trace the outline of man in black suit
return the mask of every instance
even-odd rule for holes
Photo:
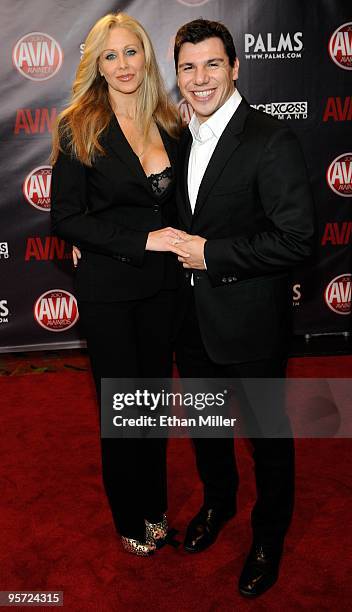
[[[184,165],[178,191],[178,208],[180,227],[185,233],[183,242],[175,241],[185,252],[179,259],[184,268],[183,313],[177,349],[177,361],[181,377],[284,378],[289,334],[290,293],[289,270],[310,254],[313,231],[311,196],[305,166],[297,139],[285,124],[251,108],[236,88],[239,67],[232,36],[222,24],[200,19],[180,27],[175,39],[175,62],[180,92],[195,112],[181,141],[181,160]],[[277,579],[284,538],[292,515],[294,492],[294,446],[292,436],[274,438],[262,437],[253,438],[257,499],[252,514],[253,543],[240,578],[239,591],[246,596],[259,595],[272,586]],[[188,526],[184,547],[190,552],[199,552],[213,543],[223,525],[236,511],[236,492],[238,481],[232,439],[194,439],[197,464],[204,487],[204,505]],[[289,432],[289,423],[280,404],[274,407]]]

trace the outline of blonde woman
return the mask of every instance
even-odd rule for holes
[[[93,26],[86,40],[84,54],[77,71],[70,104],[60,115],[53,139],[52,228],[54,233],[79,246],[82,255],[77,269],[76,288],[81,322],[86,339],[98,396],[102,377],[171,377],[172,349],[171,339],[179,265],[176,256],[168,252],[173,241],[177,239],[174,188],[176,151],[180,125],[177,112],[167,97],[149,37],[138,21],[123,13],[105,15]],[[101,442],[103,479],[113,518],[125,549],[139,555],[149,555],[164,542],[167,534],[166,505],[166,440],[111,439],[103,438]]]

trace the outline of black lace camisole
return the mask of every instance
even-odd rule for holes
[[[170,186],[172,182],[172,171],[171,167],[167,167],[159,173],[155,174],[151,174],[147,177],[151,185],[153,191],[156,196],[161,196],[167,191]]]

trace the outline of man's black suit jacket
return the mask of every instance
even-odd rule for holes
[[[99,156],[90,168],[66,153],[61,152],[53,168],[52,185],[52,232],[72,243],[79,245],[83,253],[76,274],[76,291],[79,299],[89,301],[122,301],[147,297],[153,295],[162,287],[175,288],[180,267],[175,255],[145,251],[148,232],[167,226],[175,226],[177,221],[175,198],[175,189],[170,189],[166,198],[160,199],[154,194],[137,156],[133,152],[114,115],[101,141],[106,152],[106,156]],[[177,143],[160,127],[160,133],[172,167],[176,173]]]
[[[226,127],[211,158],[201,183],[193,216],[190,205],[187,184],[188,163],[192,139],[188,129],[183,136],[180,145],[180,161],[184,170],[180,177],[177,197],[180,228],[194,235],[199,235],[207,239],[205,246],[206,271],[194,271],[194,293],[201,334],[207,352],[211,359],[220,364],[239,363],[281,356],[286,353],[289,328],[291,292],[289,285],[289,270],[310,254],[313,231],[312,199],[305,165],[297,139],[285,124],[251,108],[244,98]]]

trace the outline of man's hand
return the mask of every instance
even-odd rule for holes
[[[200,236],[188,234],[179,230],[180,239],[173,240],[173,244],[178,248],[178,251],[172,249],[178,256],[178,260],[182,263],[184,268],[188,268],[204,270],[206,268],[204,264],[204,247],[206,239]]]

